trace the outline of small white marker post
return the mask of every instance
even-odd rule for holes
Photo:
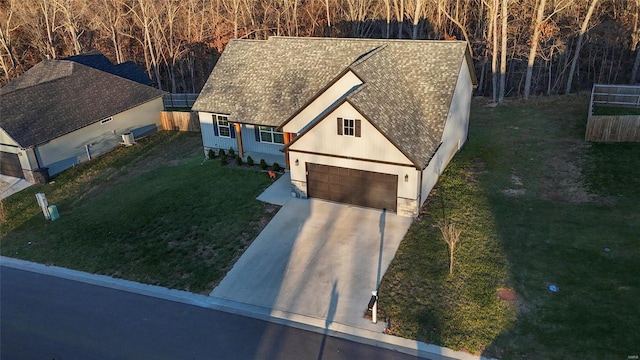
[[[42,210],[44,215],[45,219],[49,220],[50,218],[50,214],[48,208],[48,202],[46,197],[44,193],[36,193],[35,195],[38,203]]]
[[[377,301],[378,297],[377,295],[377,291],[372,291],[372,297],[375,297],[375,302],[373,303],[372,310],[372,321],[375,325],[377,322]]]

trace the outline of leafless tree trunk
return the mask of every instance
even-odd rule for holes
[[[405,13],[404,4],[404,0],[394,0],[394,5],[396,12],[396,19],[398,27],[398,32],[397,36],[399,40],[403,37],[404,17],[404,11]]]
[[[17,61],[13,50],[11,33],[16,30],[19,26],[13,26],[12,22],[15,6],[15,0],[8,0],[6,4],[5,3],[6,8],[3,7],[0,13],[0,43],[2,46],[0,53],[0,65],[4,73],[7,82],[11,81],[11,77],[17,66]]]
[[[412,39],[415,40],[418,38],[418,27],[421,17],[422,8],[422,4],[421,0],[415,0],[415,6],[413,18]]]
[[[507,38],[508,34],[507,30],[508,14],[508,0],[502,0],[502,9],[501,14],[502,18],[501,39],[501,48],[500,71],[500,79],[499,88],[498,103],[502,104],[504,100],[505,95],[506,79],[507,55]]]
[[[572,83],[582,44],[585,33],[586,33],[589,22],[597,4],[598,0],[592,0],[589,8],[581,27],[571,65],[567,80],[567,83],[565,89],[565,93],[570,93],[572,87]]]
[[[635,6],[635,11],[633,16],[634,20],[634,29],[631,36],[631,51],[635,51],[635,58],[632,69],[631,73],[630,84],[636,84],[637,82],[638,69],[640,66],[640,49],[638,45],[640,44],[640,30],[639,26],[640,4],[640,0],[635,0],[634,4]]]

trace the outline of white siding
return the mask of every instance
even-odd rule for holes
[[[10,152],[14,153],[17,151],[13,150],[7,150],[12,148],[15,149],[15,147],[19,147],[19,144],[14,141],[3,129],[0,129],[0,151]]]
[[[161,126],[159,113],[163,110],[162,97],[146,103],[113,116],[112,120],[103,124],[99,121],[68,134],[52,140],[36,147],[36,152],[40,166],[49,168],[49,174],[54,175],[68,168],[88,159],[85,145],[89,144],[92,158],[102,154],[118,146],[122,139],[121,135],[126,132],[132,132],[136,138],[156,132]]]
[[[237,140],[234,138],[228,138],[224,137],[216,136],[214,132],[214,127],[213,114],[205,112],[199,112],[198,114],[200,121],[202,138],[203,140],[203,145],[205,148],[224,149],[225,151],[231,148],[237,151]]]
[[[459,75],[441,140],[441,145],[427,167],[424,169],[422,177],[421,196],[420,204],[424,203],[429,193],[436,183],[439,177],[455,154],[466,141],[468,134],[469,114],[473,87],[470,73],[465,59],[462,63]]]
[[[257,125],[243,125],[242,134],[243,147],[245,152],[252,152],[259,153],[272,154],[284,157],[284,154],[279,150],[285,145],[281,144],[277,144],[262,142],[256,138],[255,130]]]
[[[345,102],[329,114],[320,122],[290,146],[289,151],[290,170],[292,183],[299,191],[306,195],[307,168],[306,163],[313,163],[397,175],[398,179],[397,189],[398,213],[407,216],[415,216],[417,209],[415,205],[419,201],[420,173],[413,165],[411,161],[403,154],[371,124],[349,104]],[[361,120],[361,137],[337,135],[337,117]]]
[[[329,154],[347,157],[366,159],[403,164],[412,165],[411,161],[346,101],[333,111],[307,133],[302,136],[291,146],[292,150],[301,150],[324,154]],[[337,120],[338,118],[361,119],[361,137],[337,135]]]
[[[294,152],[289,152],[290,160],[290,173],[292,181],[306,182],[306,163],[312,163],[349,168],[382,173],[389,174],[393,174],[398,176],[398,198],[414,199],[418,199],[418,190],[419,172],[416,168],[403,166],[394,165],[348,159],[319,155]],[[407,181],[405,181],[405,175],[409,175]],[[294,165],[296,160],[298,160],[298,166]]]
[[[315,99],[283,127],[283,132],[299,133],[308,125],[318,118],[321,114],[339,99],[341,98],[353,88],[363,83],[356,75],[349,71],[338,80],[319,96]]]

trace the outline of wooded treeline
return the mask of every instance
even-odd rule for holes
[[[225,44],[232,38],[265,39],[273,35],[387,38],[410,39],[463,39],[469,41],[479,82],[478,93],[501,101],[505,96],[562,93],[590,88],[593,83],[635,83],[638,77],[640,29],[638,23],[640,0],[0,0],[0,80],[3,85],[45,58],[60,58],[98,49],[116,63],[132,60],[141,65],[161,89],[173,92],[199,92]]]

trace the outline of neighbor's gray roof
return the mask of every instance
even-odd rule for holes
[[[0,89],[0,127],[23,147],[35,146],[162,96],[164,92],[148,86],[71,61],[61,60],[46,60],[33,67],[18,78]]]
[[[272,126],[280,126],[348,68],[357,74],[365,83],[346,97],[352,104],[418,165],[425,167],[439,144],[462,63],[466,55],[467,43],[462,41],[429,41],[323,38],[272,37],[267,40],[233,40],[228,44],[194,105],[192,110],[230,114],[230,121]]]

